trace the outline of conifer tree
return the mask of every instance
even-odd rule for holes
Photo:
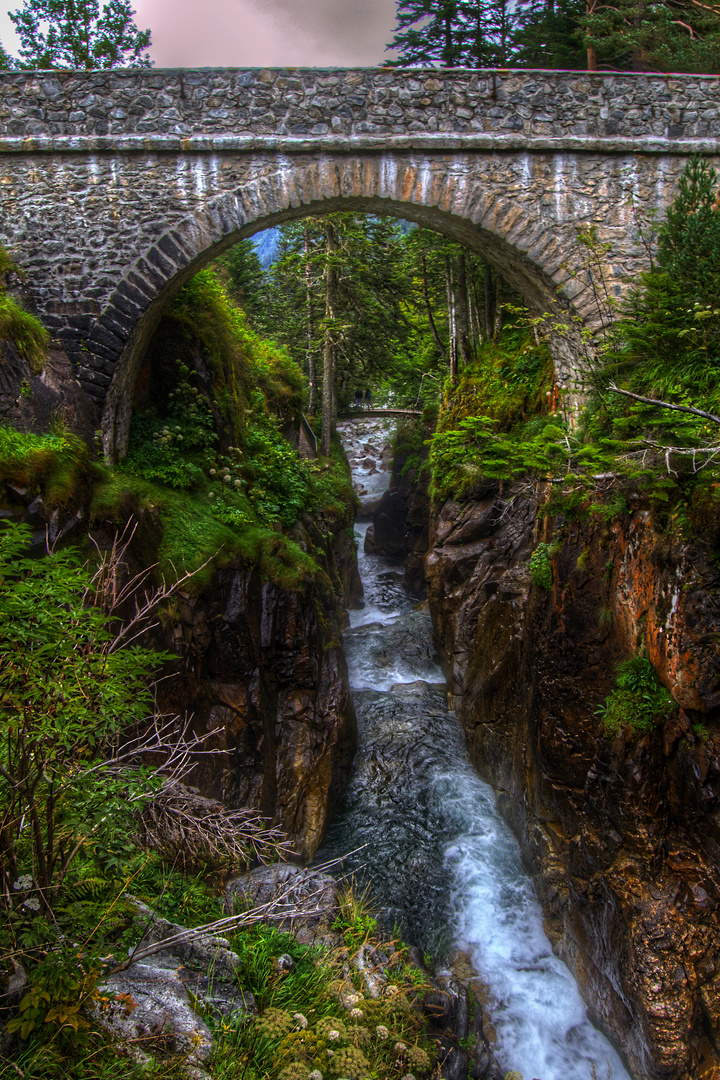
[[[639,71],[670,71],[708,73],[720,73],[720,6],[703,0],[591,0],[581,23],[589,55],[596,55],[598,67]]]
[[[428,65],[439,64],[446,67],[463,66],[462,25],[458,0],[398,0],[396,17],[397,21],[397,32],[388,48],[398,49],[400,55],[397,60],[389,61],[390,66]]]
[[[20,40],[20,67],[43,69],[52,68],[105,69],[123,66],[148,67],[153,65],[147,52],[151,42],[150,30],[139,30],[133,20],[135,14],[128,0],[109,0],[101,9],[98,0],[25,0],[24,7],[10,14]]]
[[[397,33],[388,47],[399,51],[399,57],[389,62],[389,66],[439,65],[446,67],[460,66],[476,68],[508,65],[516,50],[516,38],[521,25],[522,3],[511,0],[397,0]]]

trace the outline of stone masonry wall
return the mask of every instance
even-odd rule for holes
[[[516,149],[518,136],[564,140],[545,149],[578,148],[577,140],[601,138],[605,152],[628,151],[626,140],[639,140],[666,152],[688,148],[677,144],[700,139],[697,152],[713,151],[720,132],[720,87],[715,76],[545,71],[334,69],[270,69],[128,70],[96,72],[0,72],[0,148],[4,150],[75,149],[79,139],[93,139],[91,149],[118,148],[118,139],[131,140],[138,150],[156,149],[146,140],[162,140],[163,147],[181,149],[180,139],[199,136],[220,150],[216,136],[243,136],[249,139],[338,136],[353,139],[353,148],[366,148],[368,136],[410,136],[409,148],[420,148],[416,138],[433,134],[492,135],[495,150],[501,135]],[[456,148],[469,149],[466,138]]]

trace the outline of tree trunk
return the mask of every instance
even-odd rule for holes
[[[434,342],[444,361],[447,359],[446,350],[440,338],[434,318],[432,308],[429,297],[429,293],[427,280],[426,257],[424,251],[421,257],[423,296],[426,311]]]
[[[459,358],[463,365],[469,364],[471,360],[469,312],[467,284],[466,259],[465,250],[460,250],[457,255],[455,268],[456,296],[455,308],[456,314]]]
[[[455,284],[453,278],[451,261],[449,254],[445,260],[446,284],[448,316],[450,343],[450,376],[452,385],[456,383],[458,372],[458,352]]]
[[[486,340],[492,340],[494,332],[495,298],[495,289],[492,271],[488,263],[484,262],[484,326]]]
[[[317,378],[315,350],[313,346],[312,333],[313,329],[312,320],[311,285],[311,271],[309,257],[309,231],[306,225],[304,233],[305,269],[306,299],[307,345],[307,367],[309,386],[309,393],[308,410],[310,415],[314,416],[317,411]]]
[[[592,46],[587,46],[587,67],[588,71],[598,71],[596,49]],[[588,18],[594,14],[596,0],[586,0],[586,15]]]
[[[325,323],[323,357],[322,422],[321,437],[321,452],[325,457],[329,455],[334,424],[336,395],[335,388],[335,354],[334,325],[337,281],[336,277],[335,254],[337,247],[337,238],[332,220],[328,216],[325,220],[326,241],[325,306]]]
[[[502,278],[496,279],[495,300],[495,308],[493,326],[493,340],[497,341],[500,335],[502,328]]]

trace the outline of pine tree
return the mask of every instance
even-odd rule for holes
[[[123,66],[150,67],[152,63],[147,52],[151,42],[150,30],[139,30],[133,21],[134,13],[129,0],[111,0],[101,8],[97,0],[25,0],[25,6],[10,15],[20,39],[20,67],[43,69],[47,68],[104,69]]]
[[[6,52],[1,43],[0,44],[0,70],[14,68],[14,62],[11,56]]]
[[[505,66],[513,59],[517,47],[516,40],[521,24],[522,3],[511,0],[397,0],[397,32],[388,48],[397,49],[400,54],[398,58],[389,62],[389,66],[440,65],[446,67],[462,66],[475,68]]]
[[[389,66],[431,65],[436,64],[446,67],[463,66],[466,52],[466,26],[460,11],[461,0],[398,0],[396,13],[397,31],[388,49],[397,49],[401,56],[389,62]]]
[[[536,0],[524,9],[521,26],[516,36],[516,53],[513,62],[522,67],[534,68],[575,70],[585,68],[587,61],[587,51],[583,46],[580,24],[586,12],[586,0]]]
[[[215,265],[222,278],[226,283],[231,299],[256,321],[262,319],[263,307],[263,271],[253,240],[249,238],[240,241],[216,259]]]
[[[588,0],[587,12],[581,20],[585,44],[590,55],[596,54],[598,66],[637,71],[670,71],[708,73],[720,73],[720,9],[699,0],[594,0]]]

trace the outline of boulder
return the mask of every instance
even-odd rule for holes
[[[149,1063],[152,1058],[181,1054],[190,1068],[200,1068],[209,1059],[212,1047],[212,1035],[205,1023],[196,1013],[187,990],[174,967],[167,967],[156,956],[147,962],[134,964],[125,971],[110,976],[98,987],[99,995],[93,1007],[95,1019],[126,1048],[129,1056],[142,1063]]]
[[[261,867],[230,881],[226,888],[226,907],[229,913],[277,904],[279,913],[286,913],[275,922],[279,929],[292,932],[300,942],[309,944],[328,934],[339,911],[337,883],[330,875],[289,864],[276,864],[272,866]]]

